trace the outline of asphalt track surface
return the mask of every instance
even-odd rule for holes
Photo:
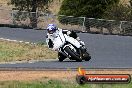
[[[93,58],[89,61],[78,62],[67,60],[66,60],[63,62],[58,62],[58,60],[57,59],[53,60],[52,59],[47,61],[41,61],[29,63],[22,63],[4,64],[0,64],[0,68],[34,68],[53,69],[59,69],[76,68],[80,66],[86,68],[132,68],[132,37],[128,36],[109,35],[94,34],[82,33],[78,33],[80,39],[84,41],[89,52],[92,57]],[[25,29],[15,28],[8,28],[4,27],[6,28],[0,28],[0,38],[4,38],[14,40],[29,42],[34,42],[34,43],[42,41],[45,41],[46,31],[42,30]]]

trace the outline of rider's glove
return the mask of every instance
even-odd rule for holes
[[[48,44],[49,48],[53,48],[53,43],[50,38]]]

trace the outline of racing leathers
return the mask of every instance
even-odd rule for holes
[[[79,41],[81,45],[85,45],[84,42],[83,43],[77,35],[76,32],[73,31],[63,30],[59,28],[55,31],[55,32],[51,34],[49,33],[48,32],[46,38],[46,42],[48,46],[48,47],[56,51],[57,51],[58,47],[58,43],[57,45],[58,41],[56,39],[58,36],[61,31],[63,34],[69,35],[68,36],[73,38]]]

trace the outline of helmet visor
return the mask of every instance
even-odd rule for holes
[[[53,34],[55,32],[52,30],[48,30],[49,35],[50,34]]]

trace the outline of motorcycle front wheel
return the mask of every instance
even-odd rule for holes
[[[62,53],[58,52],[58,58],[61,63],[66,57],[66,55],[65,57]]]
[[[74,58],[72,59],[78,61],[76,62],[81,62],[82,60],[82,58],[80,58],[80,55],[69,47],[68,45],[66,48],[65,46],[65,51],[72,57],[70,58]]]

